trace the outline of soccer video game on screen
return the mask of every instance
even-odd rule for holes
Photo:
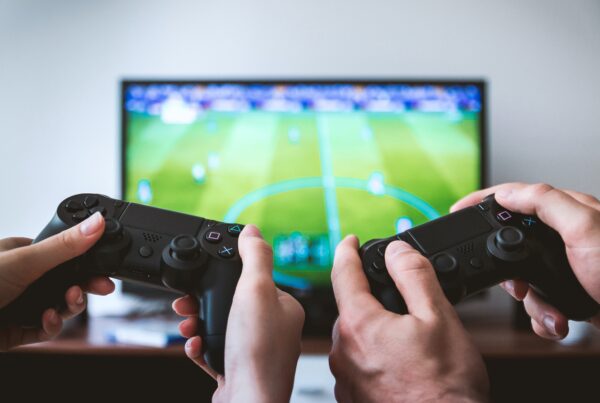
[[[420,84],[350,83],[130,83],[124,85],[124,195],[127,200],[223,221],[256,224],[274,249],[274,279],[280,285],[300,290],[329,287],[331,266],[336,245],[346,234],[355,233],[362,242],[374,238],[386,237],[445,214],[457,199],[479,187],[481,183],[481,90],[477,85],[459,84],[433,85]]]

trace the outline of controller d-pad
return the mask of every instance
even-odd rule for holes
[[[371,265],[371,269],[376,273],[384,273],[386,272],[386,268],[384,262],[380,260],[375,260]]]
[[[84,208],[82,204],[79,201],[75,200],[69,200],[65,205],[66,210],[70,212],[76,212],[83,209]]]
[[[97,196],[90,195],[85,198],[83,203],[86,208],[92,208],[96,206],[99,202],[99,200]]]
[[[89,210],[90,214],[94,214],[97,212],[98,212],[103,216],[107,215],[106,214],[106,210],[105,207],[101,206],[97,206]]]
[[[82,210],[78,211],[72,215],[72,219],[76,222],[80,222],[84,220],[88,217],[89,214],[87,210]]]

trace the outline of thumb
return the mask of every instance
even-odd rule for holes
[[[105,224],[101,213],[95,213],[86,220],[75,226],[35,244],[5,252],[4,262],[0,267],[3,278],[24,288],[36,280],[48,271],[63,263],[84,253],[94,245],[103,234]]]
[[[442,290],[434,270],[429,260],[407,243],[400,241],[394,241],[386,247],[385,258],[386,264],[389,273],[405,302],[410,314],[422,317],[430,317],[438,314],[440,310],[445,311],[450,305]]]
[[[246,225],[240,234],[238,243],[240,255],[243,263],[243,268],[240,281],[252,278],[259,280],[270,280],[272,283],[273,257],[273,252],[271,247],[263,238],[258,228],[253,225]]]
[[[592,207],[582,203],[567,193],[546,184],[535,184],[517,188],[510,188],[499,190],[495,196],[498,203],[509,210],[524,214],[535,214],[546,224],[559,232],[566,244],[576,244],[580,247],[593,246],[600,233],[600,213]]]

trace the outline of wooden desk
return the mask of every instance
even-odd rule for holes
[[[193,398],[194,402],[209,401],[216,384],[191,362],[186,359],[181,345],[164,348],[155,348],[109,344],[104,337],[104,329],[124,324],[123,319],[93,319],[85,327],[72,322],[58,339],[37,345],[25,346],[0,355],[0,375],[4,392],[23,396],[23,401],[50,397],[52,401],[60,397],[61,402],[87,398],[144,401],[187,399]],[[503,310],[490,314],[479,308],[475,309],[467,307],[460,311],[466,327],[484,357],[491,380],[494,401],[600,401],[596,384],[600,368],[600,332],[593,332],[585,343],[568,346],[541,339],[530,332],[514,330],[510,323],[510,314]],[[327,354],[331,345],[329,339],[306,339],[303,344],[303,354]]]

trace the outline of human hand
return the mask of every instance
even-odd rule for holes
[[[593,196],[573,191],[556,189],[546,184],[507,183],[475,192],[463,198],[452,206],[451,211],[455,211],[478,203],[489,194],[495,193],[496,201],[505,208],[519,213],[536,215],[546,224],[558,232],[565,243],[567,257],[576,277],[588,294],[596,301],[600,303],[600,202]],[[509,280],[500,285],[516,299],[524,302],[525,309],[531,318],[532,327],[537,335],[550,339],[563,339],[568,333],[568,320],[559,310],[547,303],[523,280]],[[600,313],[589,321],[600,329]]]
[[[35,244],[31,244],[32,240],[28,238],[8,238],[0,240],[0,308],[6,306],[24,292],[26,288],[48,271],[65,262],[84,253],[95,244],[102,235],[104,230],[104,220],[100,214],[96,213],[78,225]],[[5,328],[0,328],[0,352],[16,346],[48,340],[58,334],[62,328],[63,320],[70,318],[82,312],[86,307],[85,292],[103,295],[111,293],[114,289],[112,281],[104,277],[96,277],[83,284],[71,287],[66,292],[65,297],[67,309],[63,312],[58,312],[54,309],[47,309],[42,316],[42,328],[25,328],[12,324]]]
[[[329,359],[332,372],[336,379],[335,393],[337,401],[344,402],[484,401],[488,399],[489,383],[482,358],[461,323],[456,313],[444,295],[430,262],[407,243],[396,241],[389,244],[385,253],[385,259],[389,274],[406,302],[409,314],[401,315],[385,310],[372,294],[358,253],[358,239],[352,235],[342,241],[336,250],[332,279],[339,315],[333,331],[333,344]]]
[[[255,226],[247,225],[239,236],[239,250],[243,263],[243,269],[236,289],[228,319],[225,347],[225,376],[220,375],[208,367],[202,355],[202,339],[197,335],[198,327],[198,304],[194,297],[186,296],[174,301],[173,308],[177,314],[188,317],[180,324],[179,330],[183,336],[189,338],[185,347],[186,355],[217,381],[218,387],[212,401],[276,402],[288,402],[291,394],[296,366],[301,346],[301,332],[304,321],[304,312],[300,304],[288,294],[276,288],[272,278],[273,262],[272,249],[263,239],[259,231]]]

